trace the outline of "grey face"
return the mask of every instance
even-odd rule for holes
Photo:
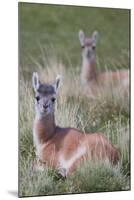
[[[36,111],[42,115],[46,115],[54,112],[55,103],[56,99],[56,93],[53,86],[52,85],[40,84],[39,88],[37,90],[35,95],[35,99]]]
[[[82,50],[82,54],[83,58],[89,59],[93,57],[95,54],[96,46],[96,42],[98,33],[96,31],[94,32],[93,33],[91,37],[85,37],[85,35],[83,31],[79,31],[79,38]]]
[[[38,80],[38,75],[37,73],[33,73],[33,87],[35,91],[35,104],[36,112],[39,116],[43,116],[42,117],[52,113],[54,113],[55,103],[57,94],[58,86],[59,88],[59,84],[60,78],[56,79],[56,83],[52,85],[48,84],[44,84],[40,83],[39,78]]]
[[[83,57],[90,58],[94,55],[95,55],[96,44],[91,40],[93,39],[87,38],[86,37],[84,45],[82,47],[82,53]]]

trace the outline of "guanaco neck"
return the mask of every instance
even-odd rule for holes
[[[42,144],[46,142],[51,138],[54,136],[56,127],[54,114],[49,114],[46,116],[42,117],[36,116],[34,126],[35,140],[38,140],[36,141],[35,142],[35,143]]]
[[[91,58],[84,57],[82,63],[81,79],[83,84],[86,84],[93,80],[97,81],[97,77],[96,64],[96,58],[94,54]]]

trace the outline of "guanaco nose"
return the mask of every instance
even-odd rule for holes
[[[91,53],[91,51],[89,49],[87,52],[87,57],[90,57]]]
[[[43,107],[45,109],[49,108],[48,107],[48,104],[44,104]]]

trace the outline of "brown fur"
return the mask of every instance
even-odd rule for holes
[[[112,87],[113,88],[118,88],[122,90],[124,90],[124,94],[128,94],[129,90],[129,70],[122,70],[112,71],[108,71],[97,73],[95,64],[95,60],[94,60],[88,64],[82,66],[82,72],[81,77],[82,75],[82,81],[84,84],[86,91],[88,91],[93,95],[95,95],[99,93],[101,88],[107,88],[107,89]]]
[[[129,77],[128,72],[129,74],[128,70],[122,70],[113,72],[111,71],[107,72],[103,72],[97,75],[96,78],[88,82],[93,95],[94,95],[98,94],[101,90],[102,89],[110,89],[114,88],[119,90],[120,91],[121,89],[123,93],[124,91],[124,94],[128,95],[129,91],[129,84],[128,86],[129,82],[127,81],[128,79],[128,75]]]
[[[109,86],[115,88],[119,87],[118,88],[125,91],[124,95],[125,94],[128,94],[129,88],[129,70],[123,70],[111,71],[101,72],[97,72],[96,67],[96,50],[92,47],[96,47],[97,35],[98,35],[96,31],[93,33],[91,37],[85,37],[84,32],[82,31],[79,32],[79,37],[82,48],[82,60],[81,79],[87,93],[88,91],[91,95],[96,96],[100,91],[101,93],[101,87],[110,89],[109,88]]]
[[[49,125],[44,123],[47,121],[40,120],[36,122],[36,129],[39,140],[42,145],[41,155],[43,155],[39,158],[41,162],[46,164],[56,169],[58,169],[59,161],[58,159],[61,154],[64,155],[64,159],[67,160],[71,159],[72,156],[75,155],[76,150],[78,149],[80,145],[84,145],[86,148],[86,153],[74,162],[69,169],[68,173],[67,175],[71,173],[76,170],[77,166],[85,159],[97,160],[103,160],[107,159],[113,164],[117,164],[120,158],[119,152],[118,151],[108,140],[103,134],[99,133],[91,133],[85,134],[76,129],[72,128],[64,128],[56,127],[53,122],[53,120],[49,121]],[[53,133],[51,133],[51,137],[46,137],[48,134],[50,126],[52,126]]]

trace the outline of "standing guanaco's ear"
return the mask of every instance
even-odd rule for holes
[[[61,75],[57,75],[56,80],[56,82],[54,83],[54,87],[56,94],[58,91],[60,86],[61,80]]]
[[[85,40],[85,35],[83,31],[81,29],[79,32],[79,38],[81,46],[84,46]]]
[[[96,31],[94,31],[92,35],[92,41],[93,39],[95,46],[98,38],[98,32]]]
[[[40,85],[40,82],[39,77],[37,72],[33,72],[32,80],[32,84],[35,92],[36,92]]]

